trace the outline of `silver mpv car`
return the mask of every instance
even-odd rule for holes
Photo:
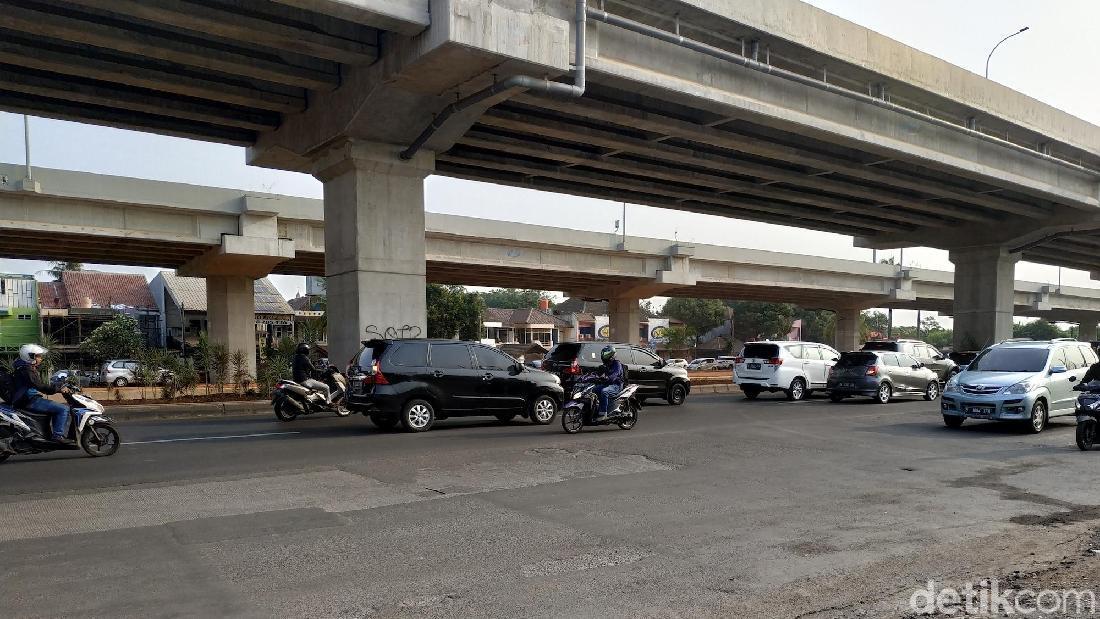
[[[958,428],[967,418],[1026,423],[1031,432],[1038,433],[1044,430],[1050,417],[1074,414],[1077,394],[1071,389],[1099,359],[1089,344],[1070,339],[1057,339],[1048,341],[1009,340],[985,349],[961,372],[948,381],[941,400],[941,411],[947,427]]]

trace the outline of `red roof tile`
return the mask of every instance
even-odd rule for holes
[[[54,281],[50,282],[38,282],[37,286],[38,300],[41,309],[63,309],[68,306],[68,300],[64,284],[60,281]]]
[[[75,308],[107,308],[123,309],[130,308],[152,310],[157,309],[144,276],[139,274],[112,273],[92,271],[67,271],[62,274],[62,280],[67,296],[67,306]]]

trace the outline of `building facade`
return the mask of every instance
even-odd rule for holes
[[[20,346],[29,342],[37,342],[40,336],[39,315],[37,303],[37,286],[33,276],[25,275],[0,274],[0,353],[16,351]]]

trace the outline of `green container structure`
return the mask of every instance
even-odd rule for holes
[[[22,344],[38,342],[40,335],[39,311],[36,298],[37,284],[33,276],[28,275],[0,274],[0,354],[15,352]]]

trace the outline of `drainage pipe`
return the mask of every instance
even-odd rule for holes
[[[400,156],[404,160],[410,160],[436,132],[454,115],[479,103],[512,89],[518,88],[522,91],[533,91],[544,94],[576,98],[583,96],[586,89],[586,65],[585,58],[586,46],[587,0],[577,0],[575,18],[575,58],[573,76],[573,84],[558,82],[522,75],[508,78],[452,104],[443,109]]]
[[[1095,177],[1100,177],[1100,171],[1043,153],[1018,144],[871,96],[847,89],[810,77],[786,70],[719,48],[697,41],[642,23],[593,8],[588,8],[587,13],[588,18],[702,53],[709,56],[741,65],[747,68],[772,75],[898,113],[946,128],[1032,156]]]

